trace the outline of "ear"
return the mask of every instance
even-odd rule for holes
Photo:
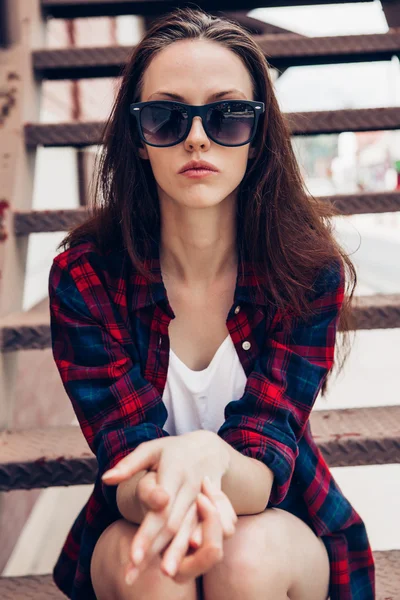
[[[249,159],[255,158],[254,157],[256,153],[256,149],[255,148],[251,146],[249,151],[248,158]]]
[[[149,160],[148,152],[147,149],[144,144],[138,147],[138,153],[140,157],[141,158],[145,160]]]

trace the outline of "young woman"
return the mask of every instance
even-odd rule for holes
[[[337,329],[348,335],[350,304],[356,281],[355,268],[330,231],[333,209],[307,194],[291,145],[290,132],[279,109],[264,54],[248,32],[231,21],[212,17],[201,10],[183,9],[158,20],[135,49],[122,74],[122,81],[106,128],[92,216],[63,240],[64,251],[55,257],[50,271],[49,286],[53,356],[85,437],[100,466],[92,494],[74,522],[53,571],[54,581],[73,600],[135,600],[222,600],[342,600],[374,598],[374,565],[365,525],[338,487],[312,436],[308,417],[319,392],[325,393],[334,358]],[[346,272],[351,292],[345,295]]]

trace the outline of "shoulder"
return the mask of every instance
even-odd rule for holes
[[[343,295],[345,284],[345,270],[343,260],[338,258],[336,258],[329,263],[323,266],[319,271],[312,287],[310,295],[310,300],[316,300],[327,295]]]
[[[48,285],[50,304],[62,301],[64,308],[74,312],[78,311],[81,316],[93,318],[98,322],[105,323],[113,322],[117,311],[125,311],[128,304],[129,278],[127,268],[126,252],[112,249],[102,253],[93,240],[86,240],[66,249],[55,256],[49,272]]]
[[[68,248],[55,256],[52,262],[60,268],[70,273],[78,271],[80,266],[89,264],[91,269],[98,273],[102,272],[111,276],[116,275],[120,275],[121,267],[124,262],[123,260],[124,254],[121,250],[110,249],[105,252],[101,251],[94,237],[87,236],[84,240]]]
[[[66,302],[66,297],[70,297],[69,302],[80,305],[83,311],[86,304],[90,311],[97,307],[102,307],[112,305],[122,309],[126,304],[126,296],[129,283],[128,268],[129,261],[125,260],[127,254],[119,250],[110,249],[105,252],[100,250],[94,239],[87,239],[65,250],[54,257],[49,273],[48,286],[50,299],[62,296]]]
[[[96,246],[90,241],[85,241],[69,248],[58,254],[54,257],[53,262],[57,264],[61,268],[65,270],[69,270],[72,265],[78,260],[87,254],[90,253],[96,252]]]

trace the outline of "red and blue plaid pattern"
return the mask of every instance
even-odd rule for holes
[[[153,241],[152,254],[145,262],[157,280],[150,283],[134,269],[126,252],[114,250],[102,255],[91,238],[55,256],[49,275],[49,294],[53,356],[83,433],[98,462],[99,469],[92,493],[71,527],[53,571],[55,584],[72,600],[95,600],[90,574],[90,561],[97,540],[108,525],[121,517],[116,501],[116,487],[103,484],[100,476],[144,441],[169,435],[163,428],[168,414],[162,398],[167,376],[169,353],[168,323],[174,316],[161,275],[158,240]],[[310,297],[315,313],[308,321],[292,315],[289,332],[284,331],[282,313],[258,287],[255,273],[248,262],[239,261],[234,299],[226,324],[247,377],[246,386],[242,398],[227,402],[224,422],[217,434],[240,452],[264,462],[274,472],[274,482],[268,506],[277,506],[298,515],[321,537],[328,551],[331,569],[330,600],[371,600],[375,598],[375,573],[373,557],[364,523],[339,488],[312,437],[309,416],[322,385],[333,364],[338,315],[344,296],[344,270],[338,262],[323,270]]]

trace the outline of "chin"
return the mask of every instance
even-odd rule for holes
[[[215,200],[215,198],[195,198],[197,199],[193,199],[182,201],[178,201],[178,205],[179,204],[188,208],[205,208],[213,206],[216,206],[222,202],[222,200]]]

